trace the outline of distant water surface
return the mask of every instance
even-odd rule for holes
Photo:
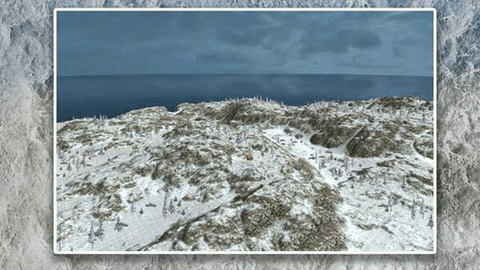
[[[301,105],[311,103],[318,100],[344,100],[367,99],[385,96],[401,96],[415,95],[428,100],[433,100],[433,77],[358,75],[109,75],[107,76],[66,76],[57,78],[57,121],[61,122],[77,118],[82,118],[87,116],[104,115],[111,117],[136,109],[154,106],[164,106],[170,111],[174,111],[177,105],[185,102],[194,103],[209,101],[218,101],[235,97],[252,97],[259,96],[283,102],[288,105]]]

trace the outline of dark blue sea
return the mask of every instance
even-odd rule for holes
[[[136,109],[154,106],[165,106],[169,111],[174,111],[177,105],[185,102],[196,103],[206,101],[218,101],[235,97],[261,97],[281,101],[288,105],[301,105],[310,103],[320,100],[354,100],[390,96],[401,97],[411,95],[415,95],[424,99],[433,100],[433,77],[405,76],[347,75],[109,75],[105,76],[72,76],[58,77],[57,84],[57,121],[61,122],[75,118],[82,118],[86,116],[104,115],[111,117]]]

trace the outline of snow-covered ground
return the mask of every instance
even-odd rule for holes
[[[112,119],[79,119],[57,124],[57,250],[62,251],[125,251],[129,250],[228,251],[397,251],[433,251],[434,170],[433,150],[433,104],[416,98],[384,98],[371,100],[344,102],[319,102],[304,106],[286,106],[273,101],[250,99],[179,105],[176,112],[168,112],[163,106],[132,111]]]

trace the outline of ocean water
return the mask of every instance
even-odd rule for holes
[[[281,101],[288,105],[302,105],[321,100],[352,100],[365,99],[388,96],[401,96],[415,95],[424,99],[433,100],[433,77],[407,76],[349,75],[107,75],[105,76],[66,76],[57,78],[57,122],[97,115],[104,115],[111,117],[136,109],[154,106],[164,106],[170,111],[174,111],[177,105],[186,102],[193,103],[213,101],[218,101],[235,97],[261,97]]]

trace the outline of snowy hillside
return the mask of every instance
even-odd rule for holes
[[[62,251],[352,251],[433,251],[434,172],[433,149],[433,103],[410,97],[343,102],[319,102],[304,106],[288,106],[272,101],[246,99],[196,104],[180,104],[175,112],[169,112],[163,107],[153,107],[133,111],[112,119],[80,119],[57,124],[57,250]]]

